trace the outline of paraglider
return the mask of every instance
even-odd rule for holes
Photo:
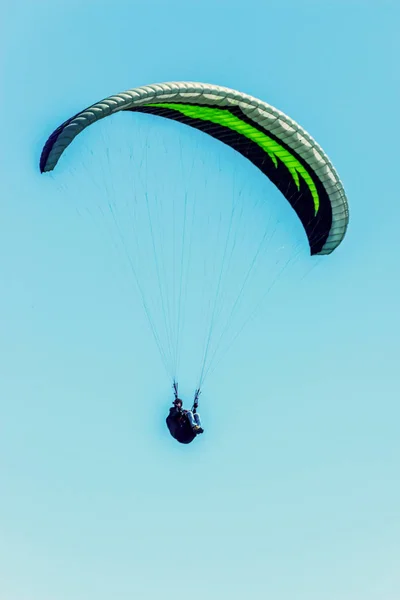
[[[173,406],[169,409],[169,414],[166,419],[167,426],[171,435],[179,442],[183,444],[188,444],[192,442],[196,436],[204,433],[199,413],[197,412],[198,404],[199,390],[196,391],[192,409],[188,410],[183,409],[183,402],[178,396],[178,386],[176,382],[174,382],[173,386],[175,397],[173,402]]]
[[[298,124],[279,110],[258,99],[231,89],[211,84],[184,82],[172,82],[139,87],[104,99],[71,117],[57,128],[49,137],[43,148],[40,159],[40,169],[42,173],[52,171],[74,138],[92,124],[120,112],[134,112],[151,114],[181,123],[203,132],[227,145],[246,158],[266,176],[279,190],[295,212],[304,229],[311,255],[329,255],[340,245],[346,233],[349,219],[348,203],[343,186],[333,165],[318,143]],[[167,424],[171,434],[182,443],[189,443],[203,431],[195,402],[193,411],[183,411],[181,400],[177,396],[177,387],[174,403],[167,418]],[[210,351],[207,343],[197,387],[197,399],[210,367]],[[179,344],[180,324],[176,332],[167,328],[169,342]],[[209,332],[210,338],[216,311],[214,307]],[[160,354],[164,352],[157,337]],[[174,383],[176,373],[171,373]],[[171,353],[177,355],[176,347]]]

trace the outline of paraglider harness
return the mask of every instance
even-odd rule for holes
[[[198,387],[195,392],[193,403],[191,411],[192,411],[195,415],[197,410],[199,397],[201,392],[199,388]],[[172,386],[174,391],[174,403],[176,406],[176,402],[179,400],[178,393],[178,382],[174,381]],[[186,412],[182,411],[179,421],[181,426],[185,424],[187,422],[187,418],[185,413]]]

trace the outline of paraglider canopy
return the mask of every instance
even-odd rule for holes
[[[62,154],[76,136],[92,123],[120,111],[131,111],[149,113],[180,122],[201,130],[235,149],[257,166],[278,188],[290,203],[300,219],[307,234],[311,254],[330,254],[344,238],[348,223],[348,208],[346,196],[341,182],[331,162],[321,148],[307,132],[285,114],[261,100],[228,88],[203,83],[173,82],[136,88],[104,99],[67,120],[52,133],[44,146],[40,161],[40,172],[52,171]]]

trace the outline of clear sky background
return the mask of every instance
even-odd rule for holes
[[[400,597],[399,304],[400,212],[398,194],[400,7],[396,1],[264,1],[136,2],[17,0],[2,10],[0,42],[1,79],[0,362],[0,599],[5,600],[207,599],[342,600],[395,600]],[[41,147],[53,129],[71,115],[105,96],[136,86],[172,80],[202,81],[224,85],[255,95],[289,114],[315,137],[336,165],[349,197],[351,222],[341,248],[310,271],[304,259],[305,278],[287,276],[207,381],[201,401],[205,435],[186,448],[171,440],[163,422],[171,397],[170,384],[121,256],[100,233],[102,223],[91,208],[81,212],[73,170],[60,168],[60,178],[41,176],[37,168]],[[153,167],[166,140],[168,160],[144,182],[168,191],[173,184],[174,131],[187,152],[204,155],[199,177],[183,183],[199,198],[215,198],[234,173],[253,203],[265,184],[247,161],[232,159],[229,149],[177,126],[138,118],[136,144],[149,144]],[[185,369],[182,376],[185,399],[197,383]],[[300,234],[290,214],[282,235]],[[214,175],[215,157],[220,155],[222,175]],[[198,234],[206,239],[209,233],[203,222]],[[127,115],[132,133],[137,122]],[[175,167],[186,171],[185,159]],[[193,347],[185,355],[189,366]],[[262,280],[253,289],[260,293]]]

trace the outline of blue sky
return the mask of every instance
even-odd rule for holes
[[[395,1],[211,2],[79,2],[17,0],[3,11],[0,40],[2,100],[0,279],[0,595],[4,600],[173,599],[261,598],[323,600],[396,600],[400,591],[399,376],[399,205],[396,193],[399,81],[398,69],[400,8]],[[187,448],[172,441],[162,422],[170,401],[170,385],[121,251],[107,238],[110,219],[99,219],[99,198],[91,188],[81,205],[79,189],[84,173],[67,164],[47,179],[38,172],[38,156],[49,133],[67,117],[107,95],[136,86],[171,80],[202,81],[224,85],[255,95],[289,114],[316,138],[336,165],[349,197],[351,221],[346,239],[337,251],[310,270],[304,255],[282,280],[207,381],[200,408],[207,433]],[[241,190],[252,207],[267,185],[252,168],[220,146],[181,128],[140,118],[130,121],[134,151],[148,153],[149,164],[160,168],[145,175],[143,186],[152,186],[152,199],[175,194],[178,202],[185,190],[210,207],[216,194],[226,203]],[[302,235],[274,191],[268,187],[275,223],[280,221],[280,244]],[[185,346],[182,385],[185,399],[195,385],[194,357],[197,341]],[[251,284],[242,318],[262,295],[262,276]],[[195,317],[201,304],[189,302],[188,331],[198,340],[202,330]],[[122,137],[120,120],[102,130],[110,149]],[[150,293],[157,288],[149,262],[140,262]],[[185,172],[194,156],[198,167],[193,179],[173,175]],[[79,159],[96,134],[70,152]],[[202,221],[197,236],[208,240],[210,232]],[[118,166],[115,181],[123,188],[124,167]],[[188,159],[175,160],[177,148],[184,148]],[[85,166],[100,170],[87,153]],[[240,247],[251,256],[249,236]],[[187,281],[193,287],[199,275],[194,271]]]

